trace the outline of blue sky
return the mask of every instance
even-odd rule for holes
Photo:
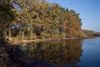
[[[83,23],[81,24],[83,24],[82,27],[84,29],[92,30],[96,31],[100,31],[100,0],[48,0],[48,1],[53,3],[57,3],[63,7],[66,8],[72,9],[76,11],[78,13],[80,13],[80,17],[81,17]]]

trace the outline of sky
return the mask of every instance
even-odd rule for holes
[[[100,32],[100,0],[47,0],[52,3],[57,3],[61,6],[65,8],[73,9],[74,10],[78,13],[80,14],[80,18],[82,19],[82,25],[83,23],[82,28],[82,29],[93,30],[97,32]]]

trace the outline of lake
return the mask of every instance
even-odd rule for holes
[[[43,64],[43,67],[45,66],[49,67],[47,66],[54,67],[52,66],[57,67],[68,67],[66,66],[71,67],[100,67],[100,38],[96,38],[92,39],[78,40],[71,40],[57,41],[49,42],[45,42],[30,44],[26,46],[21,46],[21,50],[22,50],[30,57],[35,61],[33,62],[37,64],[33,64],[37,67],[39,66],[37,65],[42,66]]]
[[[10,59],[13,60],[13,63],[19,65],[16,67],[100,67],[100,37],[98,37],[96,38],[91,39],[79,40],[80,39],[74,40],[64,40],[60,41],[44,42],[34,43],[26,45],[18,46],[13,48],[13,50],[11,50],[9,54],[10,54]]]

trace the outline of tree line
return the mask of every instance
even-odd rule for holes
[[[0,30],[1,34],[0,35],[4,37],[2,38],[9,38],[26,39],[36,39],[40,38],[38,39],[47,38],[81,38],[85,36],[86,36],[82,30],[81,28],[82,24],[82,22],[80,18],[79,13],[78,13],[71,9],[66,9],[55,3],[50,3],[45,0],[0,0]]]

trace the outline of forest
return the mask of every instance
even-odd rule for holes
[[[93,65],[91,64],[97,65],[99,64],[100,56],[99,54],[100,50],[99,51],[100,38],[94,39],[96,38],[92,39],[91,37],[100,36],[100,32],[96,32],[92,30],[86,30],[82,29],[82,27],[83,23],[79,13],[72,9],[68,8],[64,8],[58,4],[56,3],[51,3],[46,0],[0,0],[0,67],[65,67],[63,66],[68,67],[71,65],[70,67],[92,67]],[[85,38],[89,38],[89,40],[87,39]],[[84,64],[86,65],[88,66],[84,66]],[[90,24],[92,23],[87,22]],[[97,67],[97,66],[93,66],[95,67]],[[83,60],[82,58],[83,56]]]
[[[71,9],[67,8],[66,9],[62,7],[58,4],[54,3],[50,3],[45,0],[0,0],[0,39],[9,40],[17,40],[15,41],[22,40],[29,40],[40,39],[57,38],[83,38],[88,36],[87,33],[87,32],[85,29],[84,31],[81,29],[82,23],[80,16],[80,14]],[[94,32],[92,32],[93,34],[94,36]]]

